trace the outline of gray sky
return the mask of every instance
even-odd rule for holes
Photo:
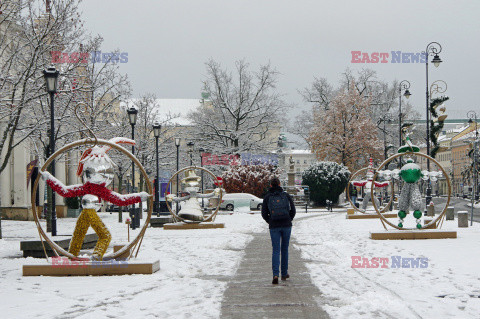
[[[201,81],[205,76],[205,61],[211,58],[232,69],[236,60],[245,58],[253,69],[269,61],[282,73],[277,89],[286,94],[285,100],[298,106],[292,113],[308,108],[296,91],[310,85],[314,77],[325,77],[335,85],[346,67],[356,70],[367,67],[377,71],[379,80],[410,80],[411,103],[425,117],[425,65],[420,63],[402,64],[351,64],[351,51],[374,52],[387,52],[399,50],[403,52],[422,52],[430,41],[437,41],[444,47],[440,56],[443,62],[438,69],[429,64],[429,82],[440,79],[447,81],[450,100],[447,104],[448,118],[465,118],[467,110],[476,110],[480,116],[479,95],[480,9],[480,1],[410,0],[397,1],[375,0],[368,1],[270,0],[135,0],[84,0],[82,7],[87,28],[93,33],[101,34],[105,40],[103,50],[107,52],[117,48],[128,53],[129,62],[121,65],[121,71],[129,75],[136,96],[146,92],[153,92],[160,98],[200,98]]]

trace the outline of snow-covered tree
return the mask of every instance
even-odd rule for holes
[[[308,139],[312,146],[312,151],[316,154],[318,159],[338,162],[354,170],[360,168],[359,160],[363,160],[365,164],[371,156],[375,159],[379,159],[381,155],[376,127],[369,115],[370,107],[369,101],[360,96],[359,92],[353,88],[349,90],[344,90],[332,99],[331,104],[331,109],[327,110],[319,110],[314,113],[314,125]]]
[[[37,131],[49,121],[49,116],[36,116],[35,108],[42,102],[49,106],[42,72],[51,62],[51,51],[58,50],[69,50],[74,45],[85,39],[84,33],[78,11],[78,0],[60,0],[55,2],[35,0],[24,0],[0,1],[0,67],[0,94],[1,98],[0,119],[2,123],[0,130],[0,153],[4,154],[0,167],[0,173],[4,170],[14,148]]]
[[[395,80],[390,84],[384,81],[380,81],[376,79],[376,72],[369,69],[363,69],[355,74],[350,69],[346,69],[342,74],[342,77],[338,87],[332,86],[326,78],[315,78],[310,87],[305,88],[299,92],[302,96],[305,102],[311,103],[311,109],[303,112],[297,116],[292,126],[290,126],[289,131],[303,138],[309,143],[308,138],[314,125],[314,118],[313,114],[327,112],[332,109],[331,104],[335,96],[344,91],[353,89],[358,92],[358,95],[367,100],[370,105],[368,114],[377,127],[378,140],[386,139],[384,145],[398,145],[399,138],[398,115],[399,114],[398,105],[399,83]],[[418,119],[420,116],[405,99],[402,103],[402,123]],[[390,120],[384,129],[384,120],[389,117],[385,115],[390,115]],[[416,135],[416,131],[412,132]]]
[[[261,66],[258,71],[253,72],[249,70],[249,64],[243,60],[237,61],[235,71],[231,72],[221,67],[218,62],[211,60],[206,63],[207,76],[203,83],[203,91],[209,96],[209,100],[202,104],[193,112],[189,114],[189,118],[198,131],[198,143],[202,143],[204,147],[213,150],[220,149],[224,152],[236,153],[244,151],[263,150],[272,145],[276,145],[278,137],[267,134],[271,128],[281,122],[287,107],[281,96],[276,90],[277,77],[279,73],[269,64]]]
[[[272,177],[281,175],[280,169],[270,164],[260,164],[256,165],[232,165],[228,170],[224,172],[222,176],[224,184],[223,184],[227,193],[249,193],[259,197],[263,197],[268,189],[269,187],[269,182]]]
[[[308,185],[310,189],[310,199],[317,205],[324,205],[327,199],[335,203],[338,201],[338,197],[344,190],[350,177],[350,172],[347,167],[333,162],[317,162],[305,170],[302,175],[302,185]]]

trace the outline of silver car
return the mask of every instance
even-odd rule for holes
[[[232,211],[237,207],[244,206],[249,206],[251,210],[261,210],[263,201],[262,199],[248,193],[231,193],[227,194],[223,194],[222,201],[220,205],[220,209]]]

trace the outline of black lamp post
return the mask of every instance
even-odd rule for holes
[[[193,166],[193,155],[194,143],[195,142],[191,141],[187,143],[188,152],[190,159],[190,166]]]
[[[438,67],[442,61],[438,55],[442,50],[441,45],[437,42],[432,42],[427,45],[425,52],[426,64],[426,137],[427,151],[427,155],[430,155],[430,117],[429,102],[430,98],[429,93],[428,70],[429,55],[431,55],[435,57],[431,60],[435,67]],[[427,183],[426,198],[426,206],[428,207],[432,198],[431,193],[432,191],[430,178]],[[430,171],[430,162],[427,157],[427,170]]]
[[[410,82],[406,80],[402,80],[399,85],[399,147],[403,146],[402,145],[402,94],[402,90],[405,90],[403,96],[407,98],[408,99],[411,95],[410,91],[409,90],[410,86]]]
[[[54,124],[54,96],[57,91],[59,71],[53,66],[50,66],[43,71],[44,76],[46,84],[46,90],[50,95],[50,134],[49,149],[48,156],[51,156],[55,151],[55,142],[54,137],[55,133]],[[55,194],[52,189],[52,194],[50,206],[51,210],[51,225],[52,237],[57,235],[56,219],[57,221],[56,213],[56,209]],[[50,171],[52,175],[55,175],[55,161],[52,161],[50,165]]]
[[[155,210],[157,214],[157,217],[160,216],[159,197],[160,188],[159,177],[159,165],[158,150],[158,146],[159,138],[161,130],[161,126],[158,122],[154,122],[153,128],[156,144],[156,169],[155,190]]]
[[[179,169],[179,149],[181,141],[181,139],[180,137],[176,137],[175,139],[176,153],[176,170],[178,173]],[[176,179],[176,189],[177,197],[179,194],[179,179],[178,175],[180,174],[177,174]],[[176,203],[176,211],[178,214],[178,203]]]
[[[199,148],[200,158],[200,165],[203,169],[203,154],[205,151],[205,149],[201,148]],[[203,174],[203,170],[201,170],[201,189],[202,195],[204,192],[204,185]],[[204,200],[202,197],[202,209],[204,206]]]
[[[388,149],[392,146],[388,146],[387,148],[386,133],[386,122],[391,123],[392,119],[391,115],[387,113],[381,117],[377,123],[379,124],[382,122],[383,122],[383,126],[384,144],[384,159],[386,160],[388,156]]]
[[[472,123],[472,120],[475,120],[475,139],[473,145],[473,164],[472,168],[473,178],[472,197],[471,202],[472,207],[471,212],[471,227],[473,224],[473,216],[474,202],[475,204],[474,197],[477,202],[479,198],[478,182],[477,175],[477,169],[478,163],[477,165],[478,157],[478,134],[477,119],[477,115],[475,111],[468,111],[467,115],[469,119],[469,123]]]
[[[138,110],[134,107],[127,108],[127,112],[129,119],[130,124],[132,128],[132,140],[136,139],[135,138],[135,133],[134,129],[137,119]],[[135,203],[132,207],[132,208],[130,216],[132,221],[131,224],[131,228],[134,229],[137,227],[135,226],[140,224],[138,220],[139,214],[135,214]],[[135,164],[132,160],[132,193],[135,192]],[[135,149],[133,144],[132,147],[132,154],[134,154]]]

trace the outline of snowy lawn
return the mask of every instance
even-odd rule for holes
[[[378,219],[364,220],[346,220],[344,214],[330,214],[324,213],[319,216],[298,221],[292,233],[305,259],[313,281],[322,292],[327,304],[325,308],[333,318],[479,318],[480,310],[480,225],[475,222],[473,227],[457,229],[457,221],[445,221],[442,229],[453,229],[458,231],[458,239],[382,241],[369,239],[369,232],[384,230]],[[387,268],[370,268],[352,268],[352,256],[360,256],[364,258],[388,258]],[[428,258],[427,268],[393,268],[392,256],[399,256],[403,258]],[[359,264],[364,264],[362,259]]]
[[[234,275],[243,255],[243,249],[252,238],[251,232],[266,231],[267,226],[258,214],[236,213],[232,215],[219,215],[215,221],[225,223],[225,229],[185,230],[164,230],[160,228],[148,228],[138,257],[140,261],[150,261],[160,260],[160,270],[152,275],[113,276],[97,277],[22,277],[21,270],[23,264],[44,263],[44,259],[23,258],[19,249],[21,240],[39,240],[34,222],[2,221],[4,239],[0,241],[0,280],[1,284],[0,299],[2,318],[200,318],[219,318],[221,299],[229,278]],[[127,240],[126,225],[117,223],[118,214],[100,214],[113,236],[112,246]],[[72,234],[76,218],[58,219],[58,234]],[[132,235],[136,235],[139,230],[135,230]]]

